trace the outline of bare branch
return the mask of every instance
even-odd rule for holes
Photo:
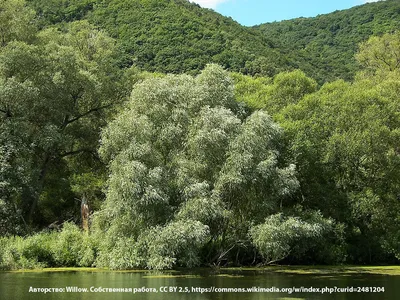
[[[114,104],[112,103],[102,106],[91,109],[86,112],[79,115],[71,119],[66,119],[64,122],[64,128],[68,125],[74,122],[79,120],[80,119],[93,113],[110,107]]]
[[[89,148],[84,148],[76,150],[63,153],[60,154],[60,158],[61,156],[62,158],[68,156],[70,156],[86,152],[92,154],[93,154],[93,150]]]

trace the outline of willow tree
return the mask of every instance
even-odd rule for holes
[[[160,78],[148,79],[134,88],[129,104],[103,132],[100,153],[102,157],[108,164],[110,172],[108,183],[106,202],[96,221],[98,228],[108,236],[109,250],[103,249],[100,260],[112,267],[132,267],[169,268],[175,265],[194,266],[200,263],[200,251],[204,261],[215,262],[222,259],[229,251],[242,245],[248,238],[249,227],[264,221],[265,217],[280,209],[282,201],[297,188],[294,165],[286,166],[280,160],[279,150],[283,131],[262,110],[251,114],[234,99],[232,80],[220,66],[209,65],[196,77],[184,75],[170,75]],[[123,260],[117,260],[122,256],[131,258]],[[121,247],[113,247],[114,243]]]

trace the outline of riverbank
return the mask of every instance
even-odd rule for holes
[[[79,267],[57,268],[29,269],[14,270],[1,272],[17,273],[26,272],[32,273],[39,272],[103,272],[126,273],[148,273],[165,274],[165,276],[171,276],[180,277],[182,272],[189,273],[196,273],[200,271],[205,272],[213,272],[219,274],[237,272],[250,272],[273,273],[281,273],[301,275],[319,275],[323,276],[334,275],[351,275],[360,274],[383,275],[400,276],[400,266],[269,266],[265,267],[239,267],[231,268],[201,269],[191,269],[193,270],[184,269],[159,271],[143,270],[114,270],[98,268],[85,268]]]
[[[395,275],[400,276],[400,266],[270,266],[272,267],[256,268],[227,268],[226,270],[234,271],[235,270],[260,271],[264,271],[278,273],[284,273],[300,275],[302,274],[315,275],[329,275],[352,274],[365,274],[388,275]]]

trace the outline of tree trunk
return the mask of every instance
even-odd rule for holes
[[[51,155],[48,152],[45,156],[45,157],[44,161],[40,170],[37,187],[36,191],[33,196],[32,199],[32,203],[31,203],[27,219],[29,225],[32,225],[33,221],[34,214],[41,194],[43,190],[44,186],[45,178],[47,173],[48,167],[50,160]]]
[[[81,203],[81,211],[82,227],[84,231],[88,233],[89,231],[89,215],[90,211],[89,208],[89,204],[85,196],[83,196]]]

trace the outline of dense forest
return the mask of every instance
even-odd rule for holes
[[[352,80],[356,72],[360,70],[361,65],[353,58],[358,49],[358,44],[365,41],[372,35],[379,36],[385,33],[392,33],[400,28],[400,2],[396,0],[388,0],[368,4],[312,18],[300,18],[286,21],[263,24],[256,27],[292,64],[321,83],[338,79]]]
[[[397,264],[400,256],[400,3],[394,0],[372,3],[314,18],[289,20],[247,28],[214,12],[184,0],[0,0],[0,269],[70,266],[92,266],[116,269],[165,269],[202,266],[244,266],[274,264]]]
[[[380,35],[398,30],[400,26],[400,2],[396,0],[388,0],[355,7],[354,8],[312,18],[302,18],[286,21],[263,24],[252,28],[244,27],[233,20],[222,16],[211,10],[201,8],[197,5],[184,0],[145,0],[139,1],[113,0],[26,0],[38,14],[40,27],[52,25],[62,26],[65,22],[84,19],[106,31],[111,37],[115,38],[119,52],[119,64],[126,67],[134,64],[144,70],[151,72],[198,74],[210,61],[230,70],[249,75],[273,76],[282,71],[300,69],[313,78],[320,84],[339,79],[352,80],[360,66],[354,58],[359,43],[366,41],[372,35]]]

